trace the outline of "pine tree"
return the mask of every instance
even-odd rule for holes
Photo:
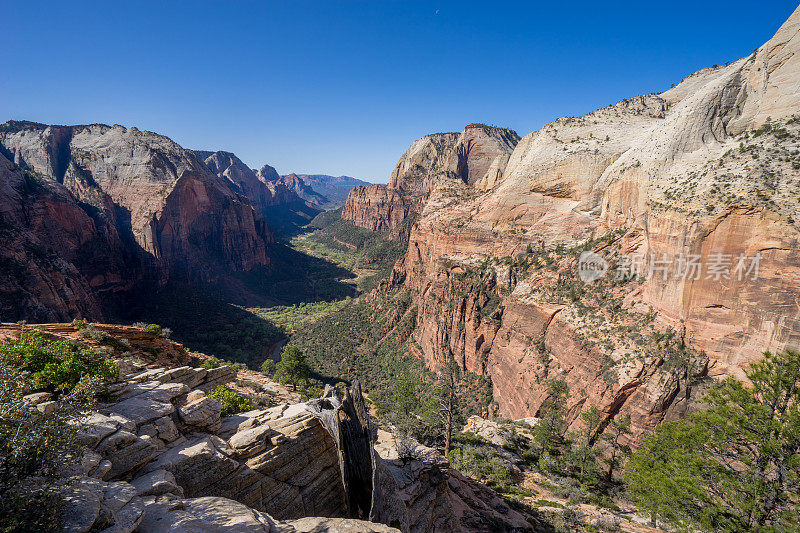
[[[297,385],[308,381],[309,375],[309,368],[306,362],[304,353],[296,347],[288,345],[283,348],[281,355],[281,360],[277,363],[274,378],[279,382],[283,384],[291,384],[294,391],[297,391]]]
[[[789,351],[775,355],[766,352],[763,360],[752,365],[747,374],[751,386],[730,378],[710,389],[704,399],[707,408],[683,420],[662,424],[631,457],[625,477],[629,494],[639,507],[653,516],[680,528],[734,531],[796,530],[800,525],[796,506],[800,480],[800,353]]]

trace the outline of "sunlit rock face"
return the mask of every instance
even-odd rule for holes
[[[536,415],[552,379],[565,379],[571,390],[570,415],[574,421],[590,404],[599,406],[610,416],[632,414],[635,441],[664,419],[681,416],[699,397],[703,376],[744,376],[744,370],[766,350],[797,348],[800,343],[800,204],[800,120],[800,11],[796,11],[773,38],[750,56],[722,66],[701,70],[665,93],[634,97],[579,118],[562,118],[519,140],[509,155],[498,149],[481,148],[464,171],[453,165],[468,133],[436,135],[417,140],[399,162],[387,187],[352,192],[344,216],[369,229],[392,228],[413,211],[420,217],[409,229],[409,252],[393,273],[393,282],[413,289],[420,314],[414,338],[429,366],[438,367],[451,352],[465,368],[492,376],[499,413],[514,418]],[[647,317],[647,322],[616,318],[607,310],[587,309],[586,287],[575,286],[584,296],[552,298],[577,263],[577,255],[562,254],[554,269],[520,269],[518,259],[570,248],[613,232],[614,238],[594,246],[600,255],[614,253],[640,259],[641,281],[611,289],[605,301],[615,298],[631,317]],[[669,330],[675,349],[691,354],[691,371],[666,367],[663,334]],[[680,262],[690,257],[703,266],[699,277],[680,275]],[[478,270],[486,277],[478,284],[463,281]],[[496,259],[487,270],[478,268],[486,258]],[[511,146],[492,135],[492,146]]]
[[[53,126],[24,122],[8,122],[0,127],[0,148],[2,152],[5,222],[17,230],[11,233],[42,249],[41,257],[50,255],[71,264],[76,273],[54,259],[54,267],[35,267],[38,259],[29,251],[16,253],[14,261],[35,273],[39,281],[26,289],[24,299],[4,319],[65,319],[79,314],[100,317],[98,303],[105,293],[124,291],[143,278],[160,284],[171,278],[192,281],[214,281],[230,272],[243,272],[269,264],[265,247],[273,238],[243,193],[250,184],[246,177],[232,171],[224,177],[216,176],[193,151],[185,150],[165,136],[120,126]],[[33,218],[20,215],[24,212],[37,213]]]
[[[385,231],[395,233],[401,239],[407,238],[413,221],[418,217],[425,202],[436,188],[449,186],[451,181],[459,181],[467,185],[485,188],[497,183],[512,151],[519,140],[519,136],[514,131],[480,124],[470,124],[460,133],[444,133],[429,135],[415,141],[401,158],[392,172],[387,185],[356,186],[352,189],[344,206],[342,217],[358,226],[375,231]]]

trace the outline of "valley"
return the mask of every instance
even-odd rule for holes
[[[458,131],[428,134],[410,143],[383,185],[327,174],[279,173],[269,163],[253,169],[232,152],[188,149],[162,134],[119,125],[53,125],[10,119],[0,130],[0,531],[292,531],[513,532],[798,531],[800,483],[800,7],[765,44],[739,60],[698,70],[664,92],[633,96],[579,117],[561,117],[524,136],[509,128],[474,122]]]

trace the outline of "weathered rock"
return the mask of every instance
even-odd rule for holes
[[[208,397],[201,397],[190,401],[178,409],[178,413],[182,422],[190,426],[202,429],[206,429],[212,432],[220,428],[220,424],[221,406],[218,401]]]
[[[391,283],[411,289],[418,311],[413,343],[431,368],[439,368],[452,353],[465,368],[491,377],[500,414],[512,418],[535,416],[546,397],[548,380],[564,378],[570,389],[569,420],[578,421],[582,410],[596,405],[610,417],[631,414],[635,442],[663,421],[684,415],[698,396],[693,380],[706,375],[744,377],[744,370],[764,352],[800,347],[800,310],[797,277],[800,208],[793,164],[800,129],[793,115],[800,113],[800,92],[795,81],[800,71],[800,13],[798,9],[772,39],[748,58],[698,72],[665,93],[631,98],[582,117],[560,119],[521,139],[507,160],[479,158],[482,178],[461,171],[461,184],[452,178],[434,186],[453,159],[439,156],[453,147],[454,139],[433,136],[418,140],[401,160],[386,190],[402,191],[402,199],[419,198],[419,220],[410,230],[408,252],[391,277]],[[538,292],[551,281],[542,269],[530,271],[499,260],[478,290],[465,281],[465,273],[477,271],[486,258],[541,259],[561,245],[566,249],[619,230],[620,236],[613,246],[622,253],[642,256],[645,279],[612,296],[624,310],[646,316],[660,335],[672,328],[680,345],[697,352],[691,373],[666,370],[659,358],[637,352],[608,316],[599,324],[585,325],[586,307],[569,299],[553,299]],[[342,216],[365,228],[383,227],[396,208],[396,201],[372,214],[363,190],[354,190]],[[721,258],[734,267],[738,258],[761,256],[758,278],[708,277],[708,266]],[[678,261],[694,255],[706,268],[698,279],[677,274]],[[666,256],[674,268],[667,277],[648,269]],[[557,265],[562,278],[568,279],[576,258]],[[492,310],[487,312],[486,288],[496,296]]]
[[[155,470],[155,471],[145,474],[132,480],[131,483],[135,488],[138,496],[159,496],[170,493],[183,498],[184,493],[183,489],[177,483],[172,473],[165,470]]]
[[[52,399],[52,394],[48,392],[40,392],[38,393],[30,394],[23,397],[23,401],[28,404],[33,405],[37,405],[48,401]]]
[[[318,533],[322,532],[331,533],[388,533],[399,532],[400,530],[383,524],[352,519],[336,518],[307,517],[301,519],[284,522],[285,525],[290,527],[299,533]]]
[[[92,448],[105,438],[115,432],[119,427],[119,423],[111,418],[99,413],[94,412],[75,423],[79,426],[78,437],[79,442]]]
[[[158,447],[147,440],[127,431],[120,429],[100,442],[95,449],[100,454],[111,462],[112,466],[106,476],[111,479],[116,478],[135,470],[148,463],[155,455]]]
[[[460,133],[446,133],[430,135],[415,141],[398,162],[386,186],[376,185],[354,187],[351,191],[342,212],[342,218],[352,221],[355,225],[375,231],[389,231],[402,239],[407,238],[414,218],[420,214],[423,204],[431,192],[438,187],[452,187],[454,181],[470,185],[481,184],[486,187],[497,182],[501,176],[506,163],[519,138],[515,131],[478,124],[470,124]]]
[[[501,427],[498,423],[493,421],[484,419],[478,416],[472,415],[467,420],[467,424],[463,427],[463,432],[477,435],[498,446],[508,445],[511,432],[508,428]]]
[[[108,483],[85,477],[76,479],[63,491],[64,503],[63,515],[64,519],[63,532],[84,533],[91,531],[102,531],[108,533],[131,533],[137,529],[144,515],[144,503],[136,494],[136,489],[130,484],[123,482]]]
[[[69,320],[75,316],[103,317],[99,297],[114,297],[146,279],[163,283],[170,277],[202,282],[217,281],[233,272],[248,271],[268,265],[265,246],[273,240],[264,222],[256,217],[251,205],[228,180],[220,179],[193,153],[162,136],[116,125],[50,126],[30,122],[10,121],[0,127],[0,172],[2,179],[0,202],[3,206],[3,258],[18,266],[4,270],[0,285],[4,292],[2,312],[4,317],[37,321]]]
[[[158,401],[143,397],[134,397],[115,404],[109,409],[111,413],[118,414],[130,420],[137,426],[144,424],[173,413],[175,409],[171,402],[165,401]]]

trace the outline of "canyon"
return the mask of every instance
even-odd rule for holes
[[[54,126],[22,121],[10,121],[0,126],[0,171],[2,175],[0,225],[3,241],[0,315],[5,319],[39,322],[115,316],[115,307],[124,307],[127,296],[155,291],[170,281],[186,285],[216,286],[226,294],[259,296],[260,289],[251,287],[246,277],[269,281],[276,238],[298,230],[322,210],[299,196],[298,192],[325,205],[331,202],[296,176],[282,177],[268,164],[254,172],[232,153],[186,150],[165,136],[116,125]]]
[[[351,192],[341,216],[358,226],[408,240],[408,252],[395,266],[391,286],[411,289],[419,315],[409,348],[436,370],[453,358],[465,369],[492,377],[497,413],[510,419],[536,415],[546,397],[548,381],[562,378],[570,388],[570,418],[576,426],[581,412],[590,406],[600,406],[608,420],[630,413],[636,442],[662,421],[680,417],[693,407],[708,377],[743,376],[743,370],[764,352],[800,347],[800,218],[798,168],[800,93],[800,13],[798,9],[770,40],[747,58],[699,71],[664,93],[634,97],[581,117],[562,118],[521,139],[512,131],[472,124],[459,133],[434,134],[415,141],[399,161],[386,186],[355,187]],[[607,277],[593,285],[577,279],[578,255],[593,249],[612,265]],[[636,258],[641,276],[630,282],[613,282],[622,262]],[[680,275],[679,262],[690,257],[707,268],[699,275]],[[721,261],[728,269],[715,274],[710,268]]]

